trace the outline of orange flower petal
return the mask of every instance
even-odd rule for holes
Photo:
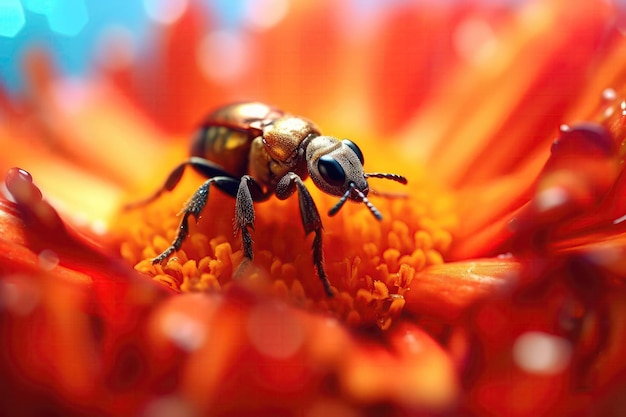
[[[448,263],[429,267],[417,274],[411,284],[411,289],[405,295],[407,309],[416,314],[435,318],[450,323],[464,320],[468,309],[478,302],[496,294],[504,289],[513,285],[518,278],[520,266],[519,262],[511,258],[499,258],[497,259],[477,259],[470,261]]]

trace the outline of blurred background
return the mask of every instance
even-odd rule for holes
[[[334,63],[338,57],[346,62],[344,72],[351,78],[352,68],[364,64],[340,52],[350,50],[357,56],[363,55],[359,49],[369,45],[386,16],[406,14],[407,5],[417,10],[416,3],[409,0],[349,0],[337,2],[302,0],[143,0],[136,1],[114,0],[103,2],[80,0],[1,0],[0,5],[0,88],[13,99],[34,81],[28,74],[28,55],[34,50],[44,51],[48,68],[45,72],[61,79],[95,81],[100,73],[140,98],[140,106],[168,132],[188,132],[207,109],[231,100],[259,99],[275,103],[296,113],[310,114],[312,97],[319,103],[319,87],[331,85],[328,79],[340,77]],[[423,86],[430,84],[413,62],[407,64],[406,59],[437,64],[425,58],[432,55],[423,40],[431,42],[433,25],[441,25],[440,33],[449,33],[450,13],[429,13],[426,17],[434,23],[423,28],[399,22],[397,34],[388,31],[387,44],[396,36],[419,39],[412,51],[387,51],[395,55],[408,57],[397,62],[405,78],[420,79]],[[490,2],[473,2],[489,9],[509,8],[519,2],[511,0],[490,0]],[[323,93],[334,106],[341,107],[333,94],[347,96],[345,89]],[[427,9],[445,9],[456,2],[427,2]],[[347,91],[362,90],[357,77],[346,83]],[[278,90],[277,85],[292,98],[287,101],[266,92]],[[167,107],[173,109],[182,106],[186,111],[170,111],[164,115],[153,109]],[[203,103],[195,103],[199,91],[209,91]],[[69,95],[77,89],[67,84],[61,88]],[[285,87],[286,79],[299,89]],[[440,43],[437,48],[446,51],[447,43]],[[380,53],[380,48],[373,48],[373,54]],[[369,68],[362,72],[377,73]],[[406,88],[398,81],[398,89]],[[283,39],[288,32],[291,39]],[[352,110],[355,103],[347,103]],[[194,111],[190,107],[205,109]]]
[[[465,161],[463,148],[477,144],[474,157],[500,161],[505,172],[512,157],[520,159],[539,148],[535,141],[553,137],[559,125],[573,118],[570,110],[583,100],[591,106],[611,81],[600,79],[592,89],[593,102],[580,97],[612,45],[619,42],[620,1],[590,0],[574,4],[565,0],[169,0],[109,0],[105,2],[82,0],[0,0],[0,122],[5,110],[19,120],[39,119],[44,129],[24,136],[43,138],[56,146],[82,122],[86,139],[102,147],[90,151],[95,157],[110,152],[112,137],[123,137],[119,151],[127,149],[129,137],[151,150],[162,132],[162,142],[188,137],[209,110],[234,100],[260,100],[315,121],[323,131],[341,137],[358,138],[363,149],[366,141],[387,140],[408,163],[427,160],[440,179],[455,186],[470,178],[479,182],[490,178],[469,159]],[[65,141],[64,150],[75,155],[77,138]],[[512,141],[501,146],[497,138],[488,146],[489,139],[507,136]],[[13,163],[26,164],[26,152],[23,159],[14,154]],[[101,131],[100,144],[93,137],[92,130]],[[114,123],[114,110],[126,117]],[[450,166],[463,168],[457,176]],[[136,172],[123,178],[143,176]],[[71,129],[61,127],[63,119]]]
[[[158,26],[172,24],[181,17],[188,5],[188,0],[144,0],[129,2],[125,0],[112,0],[105,2],[77,0],[3,0],[0,4],[0,74],[7,88],[12,91],[20,89],[24,82],[20,67],[24,52],[32,45],[45,47],[51,51],[59,69],[68,74],[75,75],[84,74],[94,60],[103,59],[102,52],[108,43],[125,44],[127,61],[133,59],[141,48],[149,44]],[[214,15],[224,30],[233,30],[242,24],[243,11],[253,2],[239,0],[204,0],[196,2],[202,5],[207,17]],[[285,7],[287,0],[273,0],[277,7]],[[106,65],[123,65],[129,62],[115,62]]]
[[[24,53],[31,46],[43,47],[50,51],[59,70],[74,77],[82,75],[97,63],[109,66],[126,66],[145,53],[163,27],[175,23],[192,6],[203,13],[202,18],[212,23],[207,29],[208,43],[211,33],[232,44],[225,34],[233,34],[239,31],[268,29],[282,20],[289,12],[291,0],[141,0],[137,1],[111,0],[104,2],[80,0],[1,0],[0,5],[0,77],[8,90],[13,93],[23,87],[22,62]],[[383,2],[372,0],[351,0],[342,2],[342,7],[365,14],[378,14],[383,9],[410,2],[407,0],[394,0]],[[106,55],[106,49],[117,46],[117,60]],[[501,0],[501,3],[511,3],[511,0]]]

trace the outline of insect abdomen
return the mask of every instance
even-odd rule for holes
[[[251,142],[258,136],[262,134],[262,127],[272,122],[283,115],[282,111],[265,104],[252,102],[228,105],[217,110],[208,117],[192,144],[191,156],[198,156],[219,164],[228,172],[234,176],[240,177],[247,173]]]
[[[193,143],[191,152],[192,156],[198,156],[216,163],[222,167],[227,172],[236,177],[242,177],[247,171],[249,150],[252,139],[249,134],[224,127],[218,126],[204,126],[198,132],[198,136]]]

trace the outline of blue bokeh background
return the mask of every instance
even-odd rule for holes
[[[93,62],[98,44],[105,29],[113,27],[122,28],[133,34],[133,41],[140,46],[150,42],[151,32],[161,24],[151,16],[151,10],[179,4],[200,4],[205,12],[212,17],[213,30],[219,29],[236,30],[242,25],[242,12],[250,0],[45,0],[0,0],[0,83],[9,93],[21,90],[24,81],[21,72],[24,53],[34,44],[49,50],[57,69],[69,75],[80,75],[85,73]],[[344,0],[344,4],[349,4],[351,8],[371,12],[383,7],[391,7],[410,0]],[[506,2],[512,0],[490,0]]]
[[[22,88],[21,66],[24,53],[31,45],[40,45],[49,50],[59,70],[71,75],[80,75],[87,70],[94,57],[94,49],[104,29],[112,26],[123,27],[133,32],[137,43],[148,42],[152,26],[159,24],[151,19],[148,12],[149,4],[157,5],[172,0],[108,0],[104,1],[88,0],[0,0],[0,81],[11,93]],[[243,0],[197,0],[202,3],[206,12],[214,17],[213,21],[224,27],[237,27]]]

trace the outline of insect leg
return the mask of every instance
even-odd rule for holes
[[[254,219],[255,215],[253,203],[266,200],[270,195],[270,193],[264,192],[260,184],[255,179],[248,175],[246,175],[241,178],[236,195],[235,214],[234,226],[236,235],[241,230],[244,257],[250,260],[253,259],[252,240],[249,228],[254,228]]]
[[[313,262],[317,270],[318,276],[321,281],[327,296],[331,298],[334,294],[324,268],[324,260],[322,236],[322,224],[320,216],[314,201],[302,180],[297,174],[290,172],[279,181],[276,188],[276,194],[279,199],[286,199],[296,191],[298,192],[299,205],[302,223],[306,234],[313,232],[315,233],[312,245],[313,257]]]
[[[189,233],[189,216],[193,216],[197,221],[208,199],[210,186],[213,184],[217,187],[231,195],[234,195],[239,183],[238,179],[226,176],[217,176],[206,181],[200,186],[186,204],[182,211],[182,218],[175,238],[170,246],[159,255],[152,260],[153,264],[161,263],[167,259],[173,252],[179,250]]]
[[[123,208],[127,210],[144,206],[152,202],[162,195],[165,191],[172,191],[179,183],[186,167],[190,166],[202,175],[208,178],[223,176],[231,177],[232,176],[228,173],[220,166],[211,161],[198,157],[191,157],[174,168],[170,173],[162,186],[152,195],[142,200],[128,204]]]

